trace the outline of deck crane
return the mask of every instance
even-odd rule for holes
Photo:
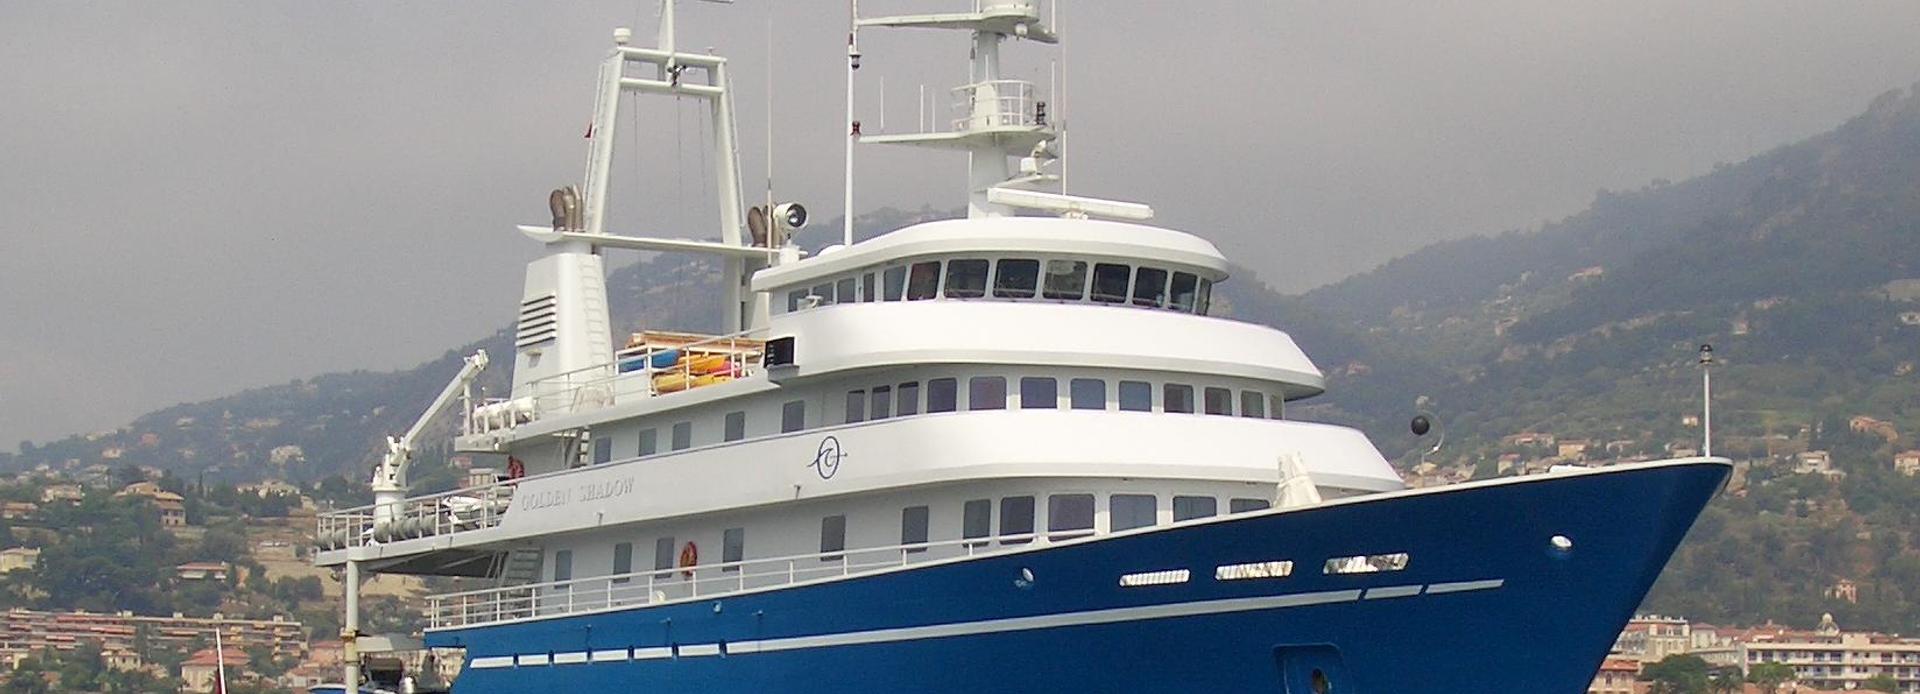
[[[470,405],[472,401],[471,385],[488,363],[488,357],[485,350],[479,350],[464,359],[462,368],[403,435],[386,439],[387,449],[380,463],[374,468],[371,483],[375,503],[374,524],[376,536],[400,514],[409,486],[407,472],[413,458],[413,446],[428,424],[455,403],[458,395],[458,401]]]

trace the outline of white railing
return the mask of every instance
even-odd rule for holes
[[[744,378],[757,372],[762,365],[764,346],[761,340],[749,337],[761,328],[680,345],[650,345],[618,351],[612,362],[587,367],[533,381],[529,385],[533,418],[610,406],[625,399],[655,396],[699,387],[701,378]],[[694,369],[695,355],[722,358],[725,364],[702,374]],[[676,352],[680,357],[673,366],[655,368],[652,363],[665,352]]]
[[[476,487],[411,498],[398,503],[389,515],[373,505],[318,514],[316,521],[315,543],[321,551],[358,547],[377,542],[387,542],[496,527],[508,509],[516,484],[510,480]]]
[[[743,591],[852,575],[935,560],[983,554],[1045,540],[1042,536],[1030,534],[871,548],[633,572],[615,575],[499,587],[429,596],[425,613],[431,628],[468,627],[524,618],[560,616],[582,612],[722,596]]]
[[[952,90],[955,98],[953,106],[957,114],[953,121],[953,130],[961,132],[1006,127],[1029,127],[1041,125],[1036,111],[1035,84],[1018,80],[993,80],[961,86]]]

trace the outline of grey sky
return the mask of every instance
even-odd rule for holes
[[[510,225],[544,220],[544,191],[579,177],[593,70],[617,24],[652,42],[654,1],[579,4],[227,2],[81,3],[0,1],[0,446],[113,427],[156,407],[340,369],[407,366],[506,323],[531,246]],[[1331,281],[1437,239],[1532,225],[1582,209],[1596,189],[1636,187],[1655,177],[1678,179],[1832,127],[1881,92],[1920,81],[1920,3],[1651,0],[1564,3],[1176,2],[1070,0],[1062,9],[1073,191],[1155,203],[1162,223],[1205,235],[1287,291]],[[838,214],[843,4],[786,0],[778,4],[776,174],[782,198],[805,200],[822,220]],[[887,126],[910,129],[920,84],[940,94],[964,77],[965,40],[955,34],[867,33],[860,117],[877,129],[884,75]],[[736,61],[746,188],[762,190],[767,4],[742,0],[733,6],[683,5],[683,44],[715,47]],[[867,149],[856,208],[960,204],[962,159]],[[696,167],[687,181],[653,180],[615,216],[621,230],[698,236],[697,216],[670,209],[709,202]],[[623,166],[669,166],[704,142],[691,106],[642,112],[648,152]],[[1045,88],[1051,49],[1015,45],[1010,64]],[[867,0],[866,14],[942,6],[938,3]]]

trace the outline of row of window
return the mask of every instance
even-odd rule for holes
[[[986,298],[1123,304],[1206,315],[1210,305],[1212,282],[1193,273],[1147,266],[1065,259],[1013,258],[996,259],[963,258],[944,261],[930,260],[866,271],[860,274],[788,291],[786,311],[793,312],[814,305],[882,301]]]

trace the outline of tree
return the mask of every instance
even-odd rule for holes
[[[1739,694],[1743,689],[1743,678],[1739,667],[1729,667],[1715,668],[1710,674],[1706,690],[1712,694]]]
[[[1643,669],[1641,679],[1652,682],[1651,692],[1655,694],[1705,694],[1708,690],[1710,666],[1705,661],[1697,656],[1682,654],[1668,657]]]
[[[1783,684],[1796,680],[1797,676],[1792,666],[1783,663],[1773,662],[1753,664],[1748,670],[1747,681],[1759,685],[1765,694],[1775,694]]]
[[[1893,678],[1887,675],[1881,674],[1865,680],[1861,687],[1866,690],[1880,692],[1897,692],[1899,686],[1897,681]]]

